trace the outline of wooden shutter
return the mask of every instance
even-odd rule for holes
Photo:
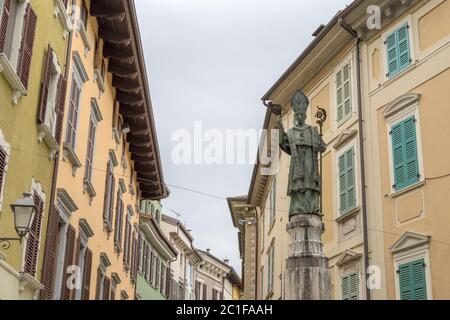
[[[203,284],[203,299],[201,300],[207,300],[207,285],[205,284]]]
[[[41,229],[42,219],[44,208],[44,203],[40,197],[36,194],[34,194],[34,201],[36,208],[35,216],[32,223],[30,230],[28,234],[27,243],[27,247],[25,257],[25,272],[35,277],[36,273],[40,235]]]
[[[110,191],[112,183],[112,170],[111,166],[112,166],[110,161],[108,161],[107,166],[105,180],[104,204],[103,209],[103,219],[106,223],[108,221],[109,213],[110,195]]]
[[[47,50],[46,60],[45,64],[44,71],[41,81],[41,88],[39,108],[38,119],[39,124],[45,124],[46,109],[49,90],[49,86],[51,77],[53,51],[49,43]]]
[[[110,300],[110,295],[111,283],[111,279],[105,276],[104,280],[103,291],[103,300]]]
[[[359,278],[357,273],[354,273],[350,275],[350,299],[353,300],[358,300],[359,298]]]
[[[74,265],[75,248],[76,232],[73,226],[69,225],[67,231],[66,244],[65,259],[63,272],[62,291],[62,300],[72,300],[72,290],[68,288],[67,283],[68,278],[71,274],[67,272],[67,267]]]
[[[96,292],[95,300],[100,300],[100,290],[102,282],[102,272],[100,268],[100,266],[97,270],[96,290]]]
[[[342,290],[342,300],[349,300],[350,298],[350,277],[351,276],[347,275],[342,278],[341,292]]]
[[[351,113],[352,108],[351,97],[351,68],[349,63],[343,67],[343,69],[338,72],[336,76],[336,80],[337,110],[337,122],[339,126],[343,121],[348,118]]]
[[[122,192],[119,185],[119,187],[117,193],[117,198],[115,214],[115,231],[114,235],[115,235],[114,239],[116,244],[120,249],[121,245],[121,231],[122,233],[121,226],[121,218],[122,198]]]
[[[137,252],[138,250],[137,257],[137,267],[139,272],[142,272],[142,259],[143,251],[142,247],[143,241],[142,236],[139,232],[138,234],[138,245]]]
[[[344,214],[355,207],[356,203],[356,197],[355,180],[354,157],[354,148],[351,148],[339,157],[338,164],[339,173],[340,211],[341,214]]]
[[[87,181],[91,181],[92,175],[93,161],[94,145],[96,130],[96,126],[94,122],[94,117],[95,117],[92,113],[90,116],[88,132],[87,151],[86,156],[85,175],[84,179]]]
[[[7,33],[8,29],[8,25],[11,7],[11,1],[13,0],[4,0],[2,8],[3,8],[2,13],[0,16],[1,23],[0,26],[0,52],[4,52],[4,50],[6,42]]]
[[[42,284],[44,285],[44,289],[40,291],[40,296],[41,300],[50,300],[53,298],[55,282],[56,270],[56,264],[58,247],[60,226],[60,214],[56,207],[50,212],[48,223],[43,266],[42,273]]]
[[[425,271],[425,266],[424,259],[415,261],[399,266],[399,275],[400,297],[401,300],[427,300],[426,284]]]
[[[169,298],[171,293],[171,288],[172,278],[171,271],[169,267],[167,267],[166,270],[166,281],[165,294],[167,298]]]
[[[387,58],[388,72],[387,77],[391,77],[395,75],[399,72],[399,66],[397,46],[397,32],[393,32],[392,34],[388,36],[386,42],[387,54]]]
[[[398,53],[399,72],[400,71],[402,71],[408,67],[411,63],[411,59],[409,39],[409,27],[408,23],[397,30]]]
[[[115,192],[115,187],[116,181],[114,176],[112,173],[111,180],[111,187],[109,191],[110,192],[109,199],[110,200],[108,216],[108,226],[109,224],[111,231],[112,229],[112,222],[114,209],[114,205],[115,199],[114,200]]]
[[[136,241],[135,232],[131,232],[131,223],[130,225],[130,229],[129,234],[134,233],[132,234],[132,238],[131,255],[131,272],[132,280],[135,281],[136,279]]]
[[[70,99],[69,110],[67,121],[66,143],[74,149],[75,147],[75,143],[77,127],[77,123],[79,108],[79,102],[81,91],[75,79],[75,73],[73,73],[72,80]]]
[[[129,265],[128,264],[128,243],[128,237],[129,231],[128,227],[129,223],[129,219],[128,214],[126,218],[125,230],[125,234],[123,248],[123,261],[125,266]]]
[[[220,296],[219,300],[224,300],[224,297],[223,292],[224,291],[220,292]]]
[[[23,26],[22,39],[17,68],[17,72],[20,79],[25,88],[28,89],[29,73],[30,73],[32,58],[33,48],[35,36],[37,20],[37,16],[32,9],[30,4],[28,4],[25,11]]]
[[[55,138],[59,145],[60,144],[61,144],[62,139],[63,123],[64,119],[65,105],[67,89],[67,80],[64,76],[60,75],[58,82],[58,91],[56,103],[56,119]]]
[[[1,195],[2,191],[3,182],[5,178],[6,159],[6,151],[4,151],[0,146],[0,193]]]
[[[393,127],[391,132],[392,138],[394,176],[395,182],[394,189],[398,191],[418,182],[420,178],[419,172],[417,148],[415,121],[416,123],[414,116],[409,118],[398,124]]]
[[[82,294],[81,299],[84,300],[89,300],[90,292],[91,277],[92,271],[92,251],[88,248],[86,248],[85,259],[84,263],[83,282]]]

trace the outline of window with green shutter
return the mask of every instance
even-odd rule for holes
[[[342,124],[351,116],[352,110],[352,101],[351,78],[351,67],[349,62],[337,73],[336,77],[337,111],[337,123],[339,127]]]
[[[405,24],[389,35],[386,39],[385,43],[387,51],[387,64],[388,70],[387,77],[391,78],[398,74],[410,66],[412,61],[411,56],[409,36],[409,25]]]
[[[424,259],[414,261],[400,265],[398,270],[399,280],[400,296],[400,300],[427,300],[426,280],[425,275],[425,263]]]
[[[355,208],[356,204],[355,176],[354,155],[354,148],[352,147],[341,155],[338,162],[339,176],[339,183],[340,213],[344,214]]]
[[[414,115],[393,126],[390,134],[391,134],[393,154],[394,186],[395,191],[399,191],[416,183],[419,182],[420,178],[417,149],[416,126],[416,120]]]
[[[342,279],[342,289],[341,287],[342,293],[342,300],[358,300],[359,298],[359,278],[357,273],[346,274]]]

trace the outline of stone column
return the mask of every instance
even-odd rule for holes
[[[328,268],[328,258],[323,254],[322,247],[321,236],[324,230],[324,226],[321,216],[312,215],[300,215],[292,217],[287,225],[287,231],[290,237],[290,241],[286,263],[284,294],[284,300],[331,300],[331,277]]]

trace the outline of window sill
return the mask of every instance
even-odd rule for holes
[[[96,196],[96,192],[93,186],[91,181],[89,180],[84,179],[83,183],[84,191],[85,192],[87,192],[90,197],[90,204],[91,204],[93,200]]]
[[[12,93],[11,101],[13,105],[17,105],[21,97],[27,95],[27,91],[7,57],[5,53],[0,53],[0,73],[3,73],[4,76],[13,90],[13,95]]]
[[[44,289],[44,285],[39,282],[35,277],[27,273],[21,273],[19,277],[19,291],[20,293],[24,292],[27,286],[29,286],[33,291],[33,296],[34,300],[37,300],[39,296],[40,290]]]
[[[68,35],[72,30],[72,24],[68,15],[67,10],[62,2],[62,0],[54,0],[54,14],[55,18],[58,17],[64,29],[64,31],[63,38],[66,39]]]
[[[357,207],[341,215],[337,218],[336,217],[335,222],[340,223],[347,221],[347,220],[352,218],[356,216],[359,212],[360,211],[360,207]]]
[[[101,71],[99,69],[95,69],[94,72],[94,79],[97,83],[100,93],[101,94],[103,94],[105,90],[105,82],[101,74]]]
[[[425,185],[426,183],[426,181],[419,181],[419,182],[414,184],[399,191],[394,192],[389,195],[389,198],[396,198],[400,196],[410,192],[411,191],[419,188]]]
[[[63,159],[66,160],[68,159],[72,164],[72,172],[73,176],[75,176],[76,170],[82,166],[80,161],[78,157],[74,151],[71,146],[66,143],[65,142],[63,148],[64,152],[63,155]]]
[[[78,20],[77,27],[77,35],[80,34],[84,44],[85,48],[84,53],[86,57],[87,52],[91,50],[91,46],[89,41],[87,31],[81,20]]]
[[[47,125],[43,124],[42,124],[38,126],[38,142],[40,143],[44,142],[48,147],[50,151],[50,155],[49,156],[50,160],[53,160],[60,147],[53,135],[50,129]]]

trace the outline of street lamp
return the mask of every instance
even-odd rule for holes
[[[11,241],[18,241],[21,243],[23,238],[27,235],[31,227],[35,213],[36,209],[33,199],[32,195],[29,193],[24,193],[22,199],[17,199],[14,203],[10,205],[14,215],[14,219],[15,229],[19,237],[20,238],[0,238],[0,243],[5,242],[1,247],[5,250],[9,249]]]

